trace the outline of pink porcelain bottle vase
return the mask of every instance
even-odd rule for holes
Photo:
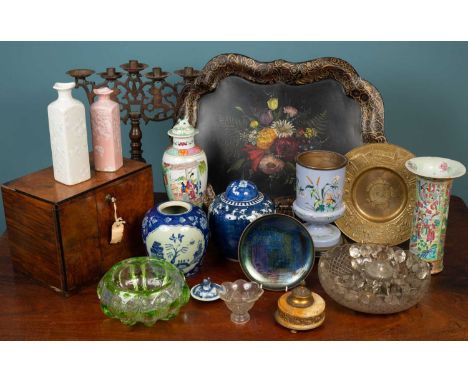
[[[120,116],[119,104],[110,98],[113,90],[106,87],[94,89],[94,93],[99,97],[91,106],[91,119],[94,159],[94,164],[96,171],[103,171],[110,172],[118,170],[123,164],[121,139]]]

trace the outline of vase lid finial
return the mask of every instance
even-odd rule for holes
[[[183,119],[179,119],[175,125],[174,124],[173,128],[168,131],[168,135],[172,137],[179,138],[185,138],[192,137],[198,133],[193,126],[191,126],[188,120],[188,117],[184,117]]]
[[[244,202],[252,200],[256,198],[259,194],[257,186],[253,182],[246,180],[235,180],[230,183],[227,188],[225,194],[228,199],[234,201],[240,201]]]

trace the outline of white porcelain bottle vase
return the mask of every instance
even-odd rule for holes
[[[55,180],[67,185],[73,185],[87,180],[91,177],[86,127],[85,108],[83,103],[73,98],[72,94],[72,90],[75,86],[74,82],[68,83],[55,83],[53,88],[58,91],[58,98],[48,106],[48,116],[54,176]]]

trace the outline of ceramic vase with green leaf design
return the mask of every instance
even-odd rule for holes
[[[345,206],[342,200],[344,188],[347,158],[341,154],[335,152],[322,150],[311,150],[298,155],[296,159],[296,198],[293,204],[293,212],[301,219],[307,222],[306,227],[313,239],[315,247],[320,250],[332,247],[340,243],[342,234],[338,228],[330,224],[342,216],[345,211]]]

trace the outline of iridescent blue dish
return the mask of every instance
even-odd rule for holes
[[[315,258],[313,241],[308,231],[299,220],[287,215],[276,213],[260,217],[246,227],[240,239],[238,250],[240,265],[246,276],[250,279],[262,285],[264,289],[276,291],[288,289],[296,286],[307,277],[313,267]]]

